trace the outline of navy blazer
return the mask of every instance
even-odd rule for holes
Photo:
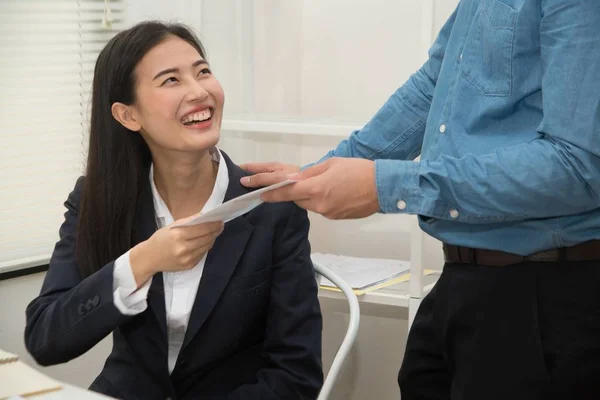
[[[306,212],[292,203],[263,204],[243,216],[228,222],[208,254],[182,348],[172,375],[168,370],[168,346],[162,273],[155,274],[148,295],[148,309],[135,316],[124,316],[115,306],[113,300],[113,261],[83,280],[75,258],[75,235],[83,178],[80,178],[65,204],[67,210],[40,295],[27,306],[25,337],[27,349],[40,365],[50,365],[67,362],[83,354],[112,332],[113,348],[101,372],[89,389],[120,399],[135,400],[194,399],[287,400],[316,398],[323,381],[321,354],[322,322],[308,238],[309,223]],[[149,181],[142,193],[136,217],[138,229],[134,236],[135,244],[147,239],[157,230]],[[246,174],[225,155],[230,181],[225,201],[249,192],[238,181]]]

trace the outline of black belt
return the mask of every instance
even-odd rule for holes
[[[444,253],[446,262],[458,264],[473,264],[487,266],[504,266],[528,262],[567,262],[600,260],[600,240],[593,240],[570,247],[558,248],[539,252],[526,256],[521,256],[516,254],[493,250],[480,249],[443,244]]]

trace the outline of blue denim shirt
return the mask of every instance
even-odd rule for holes
[[[524,255],[546,249],[572,245],[600,237],[600,0],[462,0],[431,48],[428,61],[394,94],[362,129],[353,133],[325,157],[357,157],[376,160],[376,179],[381,212],[418,214],[422,230],[444,242],[457,245],[501,250]],[[420,161],[412,161],[420,154]]]

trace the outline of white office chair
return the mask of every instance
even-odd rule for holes
[[[313,263],[315,271],[329,280],[340,289],[346,298],[349,304],[349,308],[350,320],[346,334],[340,346],[329,371],[324,381],[324,383],[317,400],[327,400],[333,388],[338,376],[353,345],[356,339],[358,332],[360,317],[360,309],[358,300],[351,287],[342,279],[331,270],[317,263]]]

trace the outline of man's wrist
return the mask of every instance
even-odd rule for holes
[[[379,197],[379,193],[377,185],[377,172],[376,165],[375,161],[370,161],[371,166],[372,170],[372,187],[369,193],[370,194],[369,209],[372,213],[377,213],[381,211],[381,206]]]

